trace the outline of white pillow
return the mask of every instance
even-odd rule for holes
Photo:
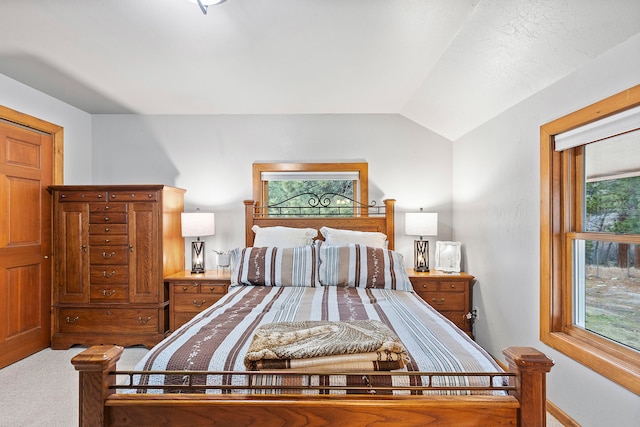
[[[253,247],[276,247],[287,248],[308,245],[313,243],[313,238],[317,236],[317,230],[310,228],[295,228],[279,226],[269,227],[260,227],[255,224],[252,228],[255,234]]]
[[[386,248],[387,237],[384,233],[378,232],[369,232],[335,229],[327,227],[322,227],[320,231],[326,243],[330,245],[357,244],[377,248]]]

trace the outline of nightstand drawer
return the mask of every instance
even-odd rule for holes
[[[444,292],[465,292],[467,283],[466,282],[456,281],[441,281],[443,282],[439,282],[439,289],[437,290]]]
[[[223,296],[223,295],[227,293],[228,284],[220,283],[200,283],[200,294],[207,295],[215,295],[219,298]]]
[[[443,315],[452,322],[458,327],[463,330],[467,330],[470,321],[466,317],[466,313],[462,312],[442,312]]]
[[[465,307],[465,294],[463,293],[430,292],[418,292],[421,298],[423,299],[439,311],[458,310]]]
[[[418,293],[425,292],[434,292],[438,291],[438,282],[434,281],[430,281],[418,280],[413,283],[414,290]]]
[[[210,306],[219,299],[221,295],[217,296],[198,294],[179,294],[174,296],[174,305],[173,310],[176,312],[187,312],[196,313],[201,311]]]

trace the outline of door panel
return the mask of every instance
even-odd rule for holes
[[[53,146],[52,137],[39,132],[0,122],[0,368],[48,346],[50,341],[51,267],[51,203],[47,187],[52,184]]]

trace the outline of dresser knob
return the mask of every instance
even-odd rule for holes
[[[207,301],[203,299],[199,304],[197,301],[198,300],[193,300],[193,305],[197,307],[202,307],[206,302]]]
[[[108,259],[112,257],[114,254],[115,256],[115,252],[113,252],[113,251],[108,254],[107,253],[103,251],[101,255],[103,256],[101,257]]]
[[[435,304],[440,305],[444,304],[445,300],[444,296],[443,299],[442,297],[439,301],[437,300],[435,299],[437,298],[432,298],[432,302]]]
[[[115,294],[116,292],[116,291],[112,289],[110,290],[105,289],[103,290],[102,291],[102,295],[106,297],[109,297]]]
[[[66,320],[66,322],[71,324],[76,323],[79,319],[78,315],[73,318],[70,318],[70,316],[67,316],[65,320]]]
[[[149,323],[147,322],[152,319],[150,318],[152,317],[148,317],[145,319],[143,319],[140,315],[137,320],[138,320],[138,323],[143,324]]]

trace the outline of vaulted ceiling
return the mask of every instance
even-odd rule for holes
[[[640,0],[229,0],[202,13],[198,5],[187,0],[1,0],[0,5],[0,72],[90,113],[177,114],[313,114],[398,113],[446,137],[452,141],[612,48],[640,32]]]

